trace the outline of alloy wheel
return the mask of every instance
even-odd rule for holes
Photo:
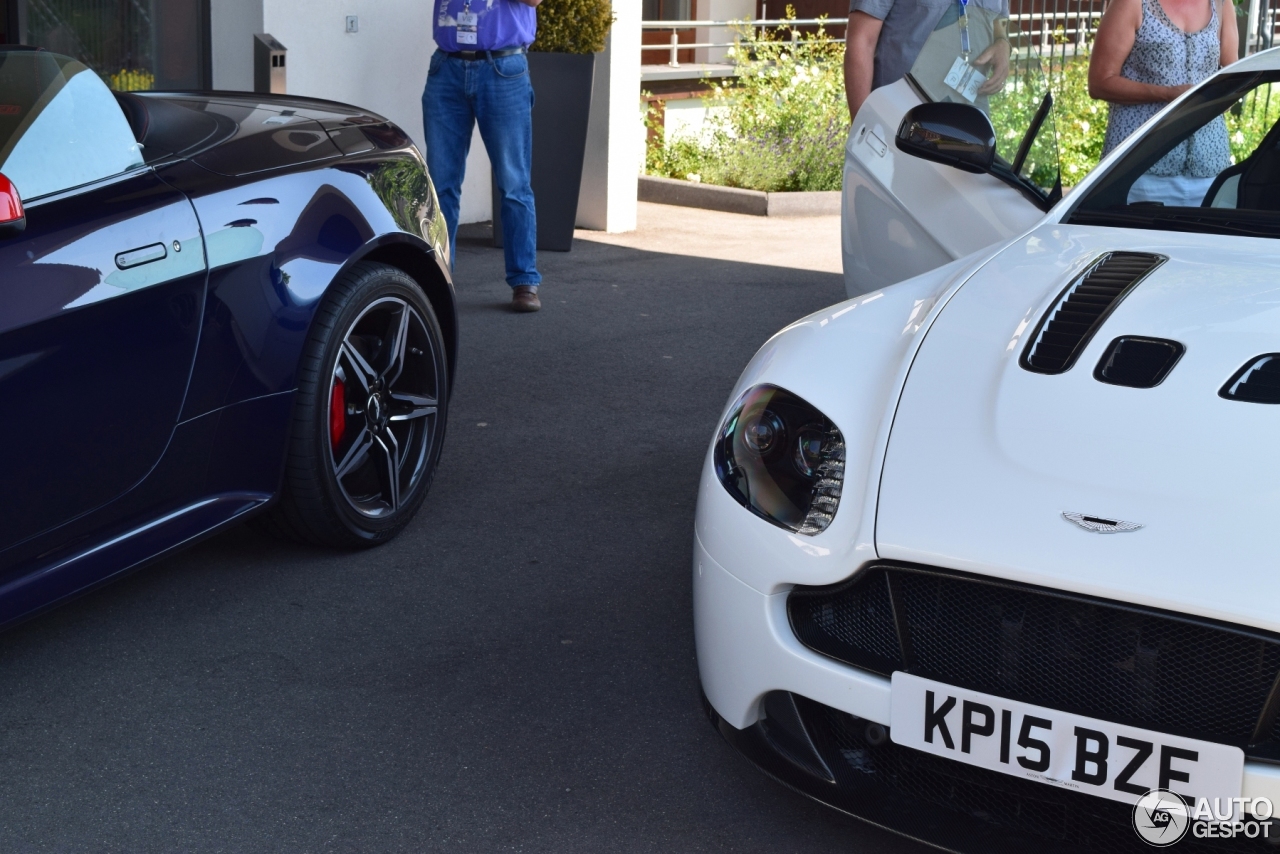
[[[394,515],[426,475],[432,448],[439,434],[439,392],[444,387],[441,357],[419,311],[402,298],[391,296],[375,300],[364,309],[346,331],[331,374],[328,431],[332,471],[342,495],[353,510],[366,517],[377,519]]]

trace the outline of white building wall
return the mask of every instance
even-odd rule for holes
[[[388,117],[412,136],[420,148],[424,148],[421,100],[430,58],[435,48],[431,33],[432,0],[257,0],[263,7],[263,27],[288,49],[288,94],[316,97],[354,104]],[[473,138],[462,195],[460,222],[484,221],[491,218],[490,165],[478,132]],[[345,32],[347,15],[359,16],[359,32],[352,34]],[[212,0],[214,7],[249,2],[245,0]],[[215,86],[218,79],[218,51],[215,47]]]
[[[386,116],[406,130],[423,149],[421,97],[434,44],[431,34],[432,0],[211,0],[214,88],[247,91],[252,89],[253,34],[268,31],[288,49],[288,93],[355,104]],[[611,232],[635,228],[636,177],[643,159],[643,131],[637,111],[639,91],[640,0],[613,0],[617,19],[606,52],[598,58],[588,148],[580,198],[579,225]],[[473,137],[461,202],[461,223],[492,219],[490,164],[477,131]],[[722,17],[749,17],[752,0],[711,0],[713,13]],[[346,17],[358,16],[358,33],[346,33]]]
[[[707,108],[704,98],[691,98],[666,101],[664,109],[664,142],[668,146],[682,137],[701,138],[707,129],[707,119],[712,118],[723,118],[728,114],[728,107],[721,106]]]
[[[698,16],[700,20],[731,21],[753,19],[755,15],[755,0],[698,0]],[[697,42],[702,43],[729,43],[733,41],[735,33],[732,28],[700,28],[697,32]],[[697,51],[697,61],[715,63],[724,62],[727,48],[708,48]],[[775,0],[780,4],[784,0]]]
[[[253,35],[263,31],[263,0],[213,0],[210,7],[213,86],[217,90],[252,91],[254,83],[253,63],[254,57]]]

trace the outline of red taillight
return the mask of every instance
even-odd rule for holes
[[[332,448],[336,451],[344,435],[346,418],[345,413],[345,388],[342,380],[335,378],[331,393],[329,418],[330,424],[330,436]]]
[[[17,190],[9,179],[0,173],[0,224],[10,223],[23,220],[25,216],[21,200]]]

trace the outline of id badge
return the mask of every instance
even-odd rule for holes
[[[463,10],[457,16],[457,43],[462,44],[476,45],[478,41],[478,14]]]
[[[966,61],[961,57],[957,57],[948,73],[944,79],[944,83],[956,91],[969,102],[973,103],[977,96],[978,89],[987,79],[985,75]]]

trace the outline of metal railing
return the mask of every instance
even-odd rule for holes
[[[1024,74],[1065,69],[1068,61],[1087,54],[1103,12],[1104,0],[1042,0],[1042,8],[1034,12],[1010,15],[1007,27],[1011,48],[1011,83],[1016,90]]]
[[[1272,8],[1270,0],[1256,0],[1248,6],[1249,12],[1248,20],[1252,22],[1252,26],[1246,25],[1245,52],[1249,54],[1270,48],[1275,45],[1277,29],[1280,24],[1280,9]]]
[[[1045,4],[1041,11],[1011,15],[1009,19],[1009,35],[1012,47],[1013,73],[1016,77],[1022,67],[1038,62],[1050,70],[1062,70],[1071,59],[1087,56],[1103,12],[1104,0],[1040,0]],[[1256,23],[1247,39],[1247,46],[1243,52],[1249,54],[1271,47],[1280,21],[1278,10],[1269,6],[1274,0],[1253,0],[1253,19]]]
[[[1014,61],[1038,61],[1051,66],[1065,64],[1069,59],[1086,54],[1103,13],[1104,0],[1041,0],[1041,10],[1009,15],[1008,28]],[[763,18],[736,20],[641,21],[642,31],[670,31],[670,44],[643,44],[642,51],[650,52],[664,50],[669,52],[668,67],[680,68],[678,52],[682,50],[734,48],[739,45],[742,36],[736,35],[732,41],[679,42],[680,31],[703,29],[735,30],[739,33],[749,29],[790,28],[792,42],[801,40],[800,27],[846,28],[848,22],[845,18],[781,19]],[[1251,19],[1257,23],[1251,28],[1246,54],[1273,46],[1280,22],[1279,0],[1251,0]],[[832,38],[832,42],[843,43],[845,38]]]
[[[732,48],[738,46],[740,39],[737,35],[732,42],[679,42],[679,31],[684,30],[711,28],[741,30],[751,28],[791,28],[791,41],[798,42],[801,34],[797,27],[847,27],[847,19],[764,19],[723,21],[709,20],[669,21],[641,21],[642,30],[672,31],[669,45],[642,45],[642,51],[669,50],[668,67],[680,68],[678,57],[679,50]],[[832,39],[833,42],[843,43],[845,39]]]

